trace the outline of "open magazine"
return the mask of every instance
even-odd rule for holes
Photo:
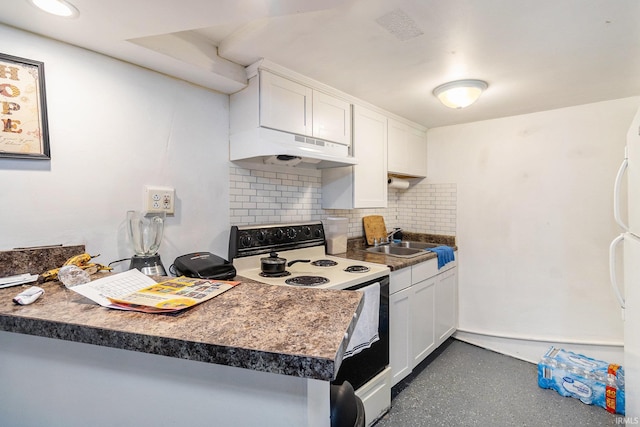
[[[213,298],[239,284],[241,282],[181,277],[171,278],[159,283],[135,269],[112,275],[83,284],[71,287],[72,290],[92,300],[105,307],[151,313],[167,313],[186,309]]]

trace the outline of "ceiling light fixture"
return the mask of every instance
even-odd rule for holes
[[[44,11],[51,14],[58,16],[64,17],[71,18],[75,17],[79,15],[79,11],[70,3],[64,0],[28,0],[31,4]]]
[[[474,103],[479,98],[483,91],[488,88],[487,82],[481,80],[465,79],[446,83],[439,86],[433,90],[433,94],[447,107],[458,109],[464,108]]]

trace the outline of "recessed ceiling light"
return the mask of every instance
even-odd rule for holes
[[[75,17],[79,15],[79,11],[70,3],[64,0],[28,0],[31,4],[44,11],[51,14],[58,16],[71,18]]]

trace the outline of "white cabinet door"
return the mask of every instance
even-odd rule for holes
[[[260,76],[260,126],[308,136],[312,136],[312,106],[313,90],[308,87],[262,70]]]
[[[346,145],[351,145],[351,104],[344,100],[313,89],[307,86],[273,74],[264,70],[260,70],[260,126],[313,137]]]
[[[409,148],[411,153],[408,171],[410,175],[420,177],[427,177],[427,136],[426,131],[409,126],[408,125],[407,139]]]
[[[434,312],[435,306],[435,289],[436,279],[435,277],[421,281],[410,288],[412,290],[410,311],[412,320],[412,369],[427,357],[436,348],[435,337]]]
[[[419,177],[426,177],[427,173],[427,154],[426,131],[416,128],[395,120],[389,118],[388,131],[388,172],[401,175],[405,175]]]
[[[340,168],[331,168],[322,170],[322,209],[343,209],[387,207],[387,180],[386,167],[387,121],[385,116],[355,104],[353,112],[353,153],[359,163],[355,166]]]
[[[312,103],[313,107],[312,111],[313,119],[313,136],[320,139],[337,142],[346,145],[350,145],[351,139],[351,104],[348,102],[315,90],[314,89]]]
[[[388,171],[393,172],[405,169],[408,161],[407,151],[402,151],[408,148],[406,142],[406,127],[404,124],[389,118],[388,123]],[[405,156],[401,156],[404,152]]]
[[[457,328],[457,268],[454,267],[440,274],[436,278],[436,286],[435,324],[437,345],[441,344],[454,333]]]
[[[396,384],[401,380],[411,373],[413,367],[411,325],[410,305],[412,289],[409,287],[390,295],[390,317],[389,324],[390,346],[390,365],[392,372],[392,386]],[[393,282],[393,277],[390,278],[391,282]]]
[[[387,207],[387,176],[386,172],[387,156],[387,121],[385,116],[362,107],[355,105],[354,110],[354,135],[353,152],[359,163],[354,166],[354,183],[355,207],[360,208]]]

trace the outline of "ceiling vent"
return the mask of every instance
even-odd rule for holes
[[[424,34],[422,30],[417,25],[402,9],[396,9],[395,10],[384,15],[378,18],[376,22],[401,41],[406,41]]]

